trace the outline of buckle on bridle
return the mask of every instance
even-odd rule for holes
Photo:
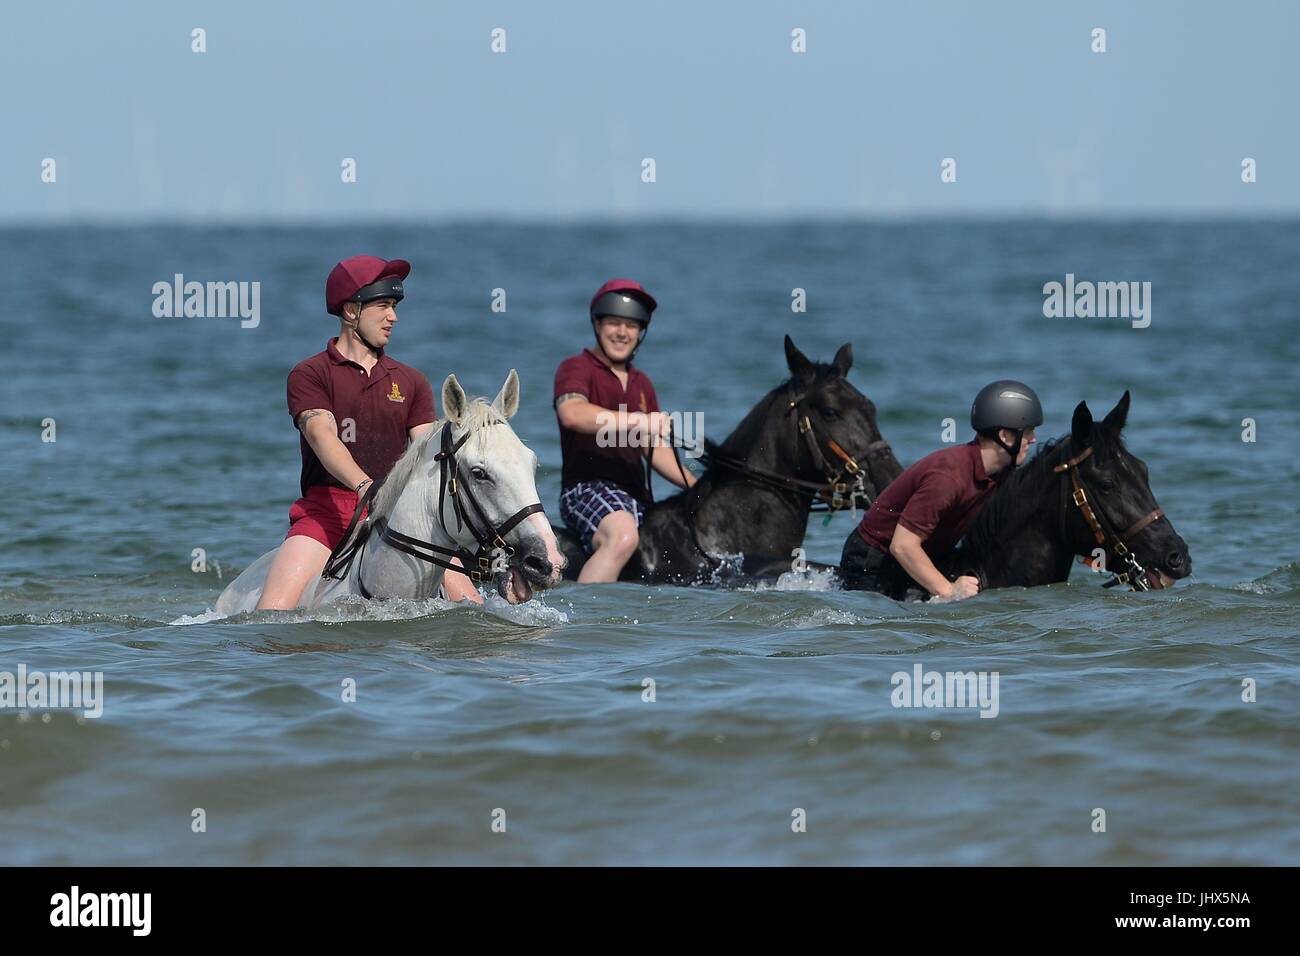
[[[1084,489],[1079,488],[1074,490],[1072,495],[1075,506],[1082,508],[1087,502],[1087,501]]]
[[[1123,541],[1117,541],[1114,546],[1114,550],[1117,555],[1122,556],[1129,554],[1129,550]]]
[[[799,419],[798,427],[801,434],[808,432],[812,428],[809,416],[805,415]]]
[[[457,479],[453,477],[449,479],[448,488],[448,495],[455,496],[457,492]]]

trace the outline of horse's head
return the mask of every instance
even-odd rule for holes
[[[784,341],[787,361],[796,395],[801,396],[796,416],[807,415],[813,433],[829,464],[838,469],[842,463],[832,453],[829,443],[834,442],[862,466],[866,493],[873,499],[903,471],[890,447],[883,439],[877,425],[875,405],[846,378],[853,361],[851,344],[842,345],[829,365],[812,362],[798,349],[787,334]]]
[[[1146,571],[1146,583],[1156,590],[1190,574],[1192,563],[1186,542],[1177,534],[1167,516],[1152,517],[1160,508],[1149,486],[1147,465],[1125,448],[1121,435],[1131,403],[1128,390],[1100,423],[1095,423],[1086,402],[1080,402],[1073,414],[1070,451],[1072,459],[1092,449],[1076,468],[1084,494],[1106,537],[1105,545],[1099,545],[1082,508],[1067,504],[1066,534],[1078,554],[1088,554],[1098,547],[1105,547],[1107,569],[1123,568],[1124,560],[1115,550],[1115,542],[1120,539]]]
[[[442,386],[442,405],[455,443],[465,439],[455,453],[458,490],[461,506],[479,531],[489,536],[539,500],[535,484],[536,455],[522,443],[508,423],[519,406],[519,380],[513,368],[495,399],[490,404],[483,399],[470,400],[453,374],[448,376]],[[530,599],[534,587],[543,588],[558,584],[564,561],[545,513],[538,511],[519,521],[503,535],[506,549],[494,551],[491,574],[500,594],[512,604]],[[447,529],[464,549],[474,553],[481,545],[468,525],[460,526],[448,516]],[[481,519],[474,505],[482,511]]]

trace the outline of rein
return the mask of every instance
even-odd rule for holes
[[[1103,526],[1098,513],[1089,500],[1078,466],[1092,454],[1093,449],[1090,445],[1080,454],[1053,468],[1054,473],[1068,472],[1072,486],[1072,500],[1081,513],[1099,546],[1112,551],[1123,561],[1123,571],[1115,575],[1114,579],[1104,586],[1108,587],[1123,583],[1137,591],[1147,591],[1151,588],[1146,579],[1147,570],[1138,561],[1127,545],[1130,540],[1164,515],[1163,509],[1156,508],[1133,524],[1122,533],[1117,534]]]
[[[746,460],[721,453],[716,446],[706,442],[704,458],[708,462],[739,473],[756,483],[814,500],[811,510],[840,511],[856,507],[856,499],[862,498],[869,507],[873,500],[863,487],[865,473],[858,461],[833,439],[827,439],[826,446],[841,463],[837,471],[828,463],[808,414],[796,416],[798,431],[803,438],[815,467],[827,476],[825,482],[805,480],[749,465]],[[807,390],[789,399],[785,414],[796,413],[807,395]],[[888,441],[881,439],[870,443],[865,452],[869,456],[890,448]],[[846,475],[855,477],[851,483]]]
[[[456,454],[470,436],[468,430],[453,445],[450,421],[442,428],[440,452],[433,459],[440,463],[438,520],[444,531],[453,538],[445,519],[445,503],[450,496],[459,531],[467,527],[479,548],[472,552],[463,547],[447,548],[396,531],[390,527],[386,517],[364,526],[354,540],[349,541],[362,513],[369,505],[380,483],[373,484],[359,501],[347,530],[327,561],[321,577],[338,580],[346,577],[357,555],[362,553],[372,531],[377,530],[381,539],[394,549],[441,568],[467,574],[475,583],[483,581],[492,570],[493,555],[499,551],[508,557],[515,553],[503,538],[529,516],[544,511],[540,502],[521,508],[499,526],[493,526],[486,513],[468,487],[459,484]],[[362,582],[358,565],[357,584],[363,597],[370,599],[372,595]],[[460,567],[451,562],[452,558],[461,560]],[[470,514],[470,508],[477,516],[477,520]]]

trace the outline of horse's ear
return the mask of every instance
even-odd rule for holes
[[[449,374],[444,381],[442,388],[442,406],[445,416],[455,425],[460,425],[468,408],[468,399],[465,392],[456,378],[454,374]]]
[[[1072,422],[1072,438],[1076,446],[1081,449],[1088,444],[1091,435],[1093,424],[1093,419],[1085,401],[1080,401],[1074,412]]]
[[[815,377],[816,369],[813,363],[796,347],[788,334],[784,337],[784,345],[788,368],[794,378],[798,381],[809,382]]]
[[[1130,392],[1126,390],[1116,406],[1108,413],[1103,421],[1103,426],[1115,434],[1119,433],[1125,427],[1130,404]]]
[[[509,373],[501,389],[493,401],[492,405],[494,409],[506,419],[512,418],[517,412],[519,405],[519,393],[520,389],[518,376],[516,370],[512,368]]]
[[[848,372],[852,366],[853,358],[851,343],[846,343],[840,347],[835,355],[832,364],[842,377],[847,377]]]

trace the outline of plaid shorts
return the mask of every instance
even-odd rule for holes
[[[593,552],[592,539],[601,521],[608,515],[617,511],[632,512],[638,527],[642,524],[644,507],[640,501],[615,484],[604,481],[589,481],[578,483],[562,491],[560,498],[560,515],[565,524],[580,536],[582,546],[587,553]]]

